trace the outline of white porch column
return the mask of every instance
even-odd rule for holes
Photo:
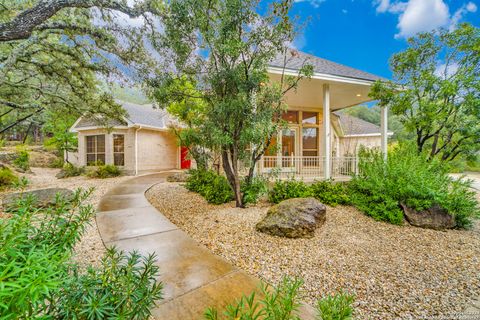
[[[381,129],[381,150],[383,154],[385,159],[387,158],[387,154],[388,136],[388,107],[385,107],[381,108],[381,121],[380,125]]]
[[[330,89],[329,84],[324,84],[323,87],[323,134],[322,139],[323,143],[322,145],[323,149],[324,165],[324,179],[330,179],[331,175],[331,134],[330,111]]]

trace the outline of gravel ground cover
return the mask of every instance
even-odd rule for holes
[[[480,292],[480,234],[478,230],[468,231],[452,230],[444,232],[423,229],[407,226],[396,226],[375,221],[351,207],[341,206],[335,208],[327,207],[327,221],[324,226],[317,230],[314,239],[284,239],[255,232],[254,226],[265,214],[269,206],[266,202],[246,209],[236,209],[232,203],[218,206],[210,205],[198,195],[188,191],[179,183],[163,183],[155,186],[146,193],[149,201],[173,222],[195,239],[236,266],[271,283],[276,283],[285,275],[302,277],[305,281],[304,290],[305,300],[313,305],[322,295],[343,289],[356,295],[357,319],[421,319],[439,316],[443,319],[456,319],[459,314]]]
[[[30,182],[26,190],[40,189],[53,187],[64,188],[75,190],[79,188],[88,188],[93,187],[95,188],[87,203],[92,205],[96,208],[102,196],[110,189],[121,181],[131,178],[127,176],[105,179],[93,179],[82,176],[62,179],[58,179],[54,176],[59,172],[59,169],[43,168],[36,168],[31,168],[31,173],[21,175],[27,177]],[[88,264],[98,265],[99,262],[105,250],[96,226],[95,219],[92,219],[90,225],[88,226],[85,234],[75,248],[75,259],[80,265],[84,266]],[[16,192],[19,190],[10,190],[9,192]]]

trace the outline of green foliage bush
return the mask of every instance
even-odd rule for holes
[[[89,168],[86,173],[87,176],[91,178],[99,178],[101,179],[115,177],[120,176],[122,173],[120,169],[117,166],[109,164],[105,165],[103,164],[98,166]]]
[[[220,175],[213,171],[207,170],[194,169],[189,171],[189,175],[186,182],[185,187],[189,190],[200,194],[206,199],[208,203],[217,204],[223,204],[234,199],[233,192],[227,180],[224,176]]]
[[[23,146],[18,146],[16,152],[16,157],[13,161],[13,164],[19,169],[23,171],[28,171],[30,168],[29,162],[30,156],[28,150]]]
[[[276,181],[273,187],[270,191],[268,197],[269,201],[273,203],[278,203],[285,200],[292,198],[298,198],[307,197],[311,196],[310,188],[302,181],[292,179],[288,180],[280,180]]]
[[[77,190],[70,200],[57,196],[55,205],[45,209],[36,208],[32,197],[21,200],[10,218],[0,219],[0,272],[1,278],[0,303],[0,314],[3,319],[120,319],[147,319],[154,300],[161,298],[161,285],[156,283],[155,278],[159,275],[158,268],[154,266],[154,257],[140,258],[135,252],[129,255],[110,249],[104,258],[100,268],[89,267],[87,273],[82,273],[77,265],[72,260],[73,249],[84,233],[95,212],[92,206],[82,204],[90,195],[92,190],[87,191]]]
[[[62,294],[58,296],[52,313],[56,314],[58,318],[67,319],[75,319],[84,314],[89,316],[84,318],[108,319],[149,319],[150,313],[149,308],[155,304],[155,300],[161,299],[162,284],[156,282],[155,275],[159,275],[159,267],[154,264],[155,259],[154,255],[143,257],[135,251],[127,256],[124,252],[109,248],[101,261],[100,268],[89,268],[86,273],[79,273],[78,268],[71,272],[72,276],[62,289]]]
[[[348,193],[348,189],[346,185],[342,183],[333,183],[333,181],[317,181],[310,186],[310,191],[311,195],[323,203],[332,206],[345,205],[350,203],[350,199]]]
[[[436,204],[445,209],[455,217],[458,227],[464,228],[469,226],[473,218],[479,216],[479,208],[473,191],[469,189],[470,182],[452,179],[448,174],[448,166],[435,159],[429,161],[427,155],[418,154],[415,146],[408,144],[403,144],[390,151],[386,162],[379,151],[371,150],[362,150],[359,166],[360,174],[352,179],[350,186],[352,203],[362,211],[376,219],[396,224],[401,224],[403,220],[403,215],[399,206],[400,202],[416,210],[423,210],[431,207]]]
[[[352,319],[353,315],[353,304],[355,299],[354,296],[341,292],[335,295],[329,295],[325,297],[318,301],[317,308],[319,314],[319,318],[323,320],[345,320]]]
[[[19,180],[17,176],[7,167],[1,167],[0,170],[0,190],[3,189],[10,187],[16,184]]]
[[[85,167],[78,167],[70,163],[65,163],[62,168],[62,170],[58,173],[56,177],[60,179],[65,178],[79,176],[85,173]]]
[[[64,161],[61,157],[57,157],[48,164],[48,167],[51,168],[63,168],[66,163]]]
[[[314,197],[324,204],[335,206],[342,204],[348,204],[350,201],[347,187],[343,184],[339,183],[335,183],[332,181],[318,181],[310,185],[305,184],[303,181],[294,180],[277,181],[269,193],[269,201],[273,203],[278,203],[284,200],[292,198]]]
[[[268,320],[300,320],[299,313],[299,309],[301,305],[300,298],[300,291],[303,281],[299,279],[291,279],[285,276],[278,285],[272,288],[261,283],[261,291],[263,298],[256,301],[255,292],[248,296],[244,296],[237,302],[226,307],[225,311],[221,315],[216,308],[210,308],[205,311],[205,320],[235,320],[239,319],[244,320],[255,320],[259,319]],[[317,307],[317,319],[322,320],[347,320],[352,318],[354,297],[343,293],[337,295],[329,296],[319,301]]]
[[[248,182],[243,179],[241,187],[241,191],[243,195],[243,204],[256,204],[261,196],[262,196],[268,192],[268,182],[265,178],[261,177],[253,177],[250,183],[246,183]]]

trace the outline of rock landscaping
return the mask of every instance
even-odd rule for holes
[[[148,200],[178,226],[199,242],[238,267],[271,283],[277,283],[285,275],[301,277],[305,281],[303,294],[306,301],[313,305],[319,297],[343,290],[356,296],[356,319],[420,319],[438,317],[449,319],[457,317],[467,305],[477,297],[480,291],[480,233],[476,230],[451,230],[439,231],[414,227],[407,225],[399,226],[376,221],[350,206],[327,207],[328,217],[323,225],[314,232],[314,237],[293,239],[268,235],[257,231],[254,226],[265,216],[271,205],[265,202],[246,209],[234,208],[234,204],[214,205],[208,204],[200,195],[188,191],[178,183],[165,183],[154,186],[147,193]]]
[[[266,216],[256,225],[256,229],[261,232],[276,236],[291,238],[312,238],[316,229],[325,223],[326,217],[326,207],[314,198],[294,198],[282,202],[271,207],[268,211]]]
[[[420,211],[410,208],[401,202],[401,204],[406,220],[413,226],[437,230],[453,229],[456,225],[455,218],[451,215],[444,209],[437,205],[435,205],[431,208]]]
[[[64,197],[70,197],[73,195],[73,191],[68,189],[62,188],[47,188],[45,189],[41,189],[29,191],[21,192],[17,192],[11,193],[4,195],[2,201],[2,205],[5,209],[10,207],[14,205],[21,199],[32,197],[35,199],[36,204],[40,207],[47,207],[55,203],[56,198],[57,194]]]

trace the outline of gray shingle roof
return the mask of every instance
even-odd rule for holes
[[[167,128],[172,121],[172,117],[168,113],[166,110],[155,108],[150,104],[140,105],[121,101],[117,101],[128,113],[126,117],[132,124],[144,125],[149,126],[160,128]]]
[[[337,117],[345,135],[353,135],[376,134],[380,134],[381,132],[380,127],[372,123],[366,121],[359,118],[348,115],[342,112],[333,112]]]
[[[299,70],[306,61],[309,64],[313,65],[314,72],[325,74],[345,77],[370,81],[385,80],[385,79],[379,76],[356,69],[318,57],[300,51],[292,50],[295,56],[291,56],[288,52],[286,69],[290,69]],[[284,63],[284,59],[283,55],[278,55],[270,64],[271,67],[278,67],[283,68]]]

